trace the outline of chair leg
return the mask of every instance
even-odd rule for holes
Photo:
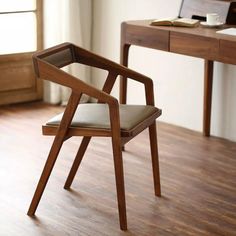
[[[153,124],[149,126],[150,147],[151,149],[152,166],[153,170],[154,187],[155,195],[157,196],[161,196],[160,176],[159,165],[158,149],[157,138],[156,123],[154,122]]]
[[[122,150],[120,143],[116,143],[114,139],[112,138],[113,153],[114,159],[114,167],[115,171],[116,187],[117,192],[118,208],[119,214],[120,226],[121,230],[127,230],[127,226],[126,207],[125,196],[124,177],[123,168],[122,153],[121,148]]]
[[[79,167],[85,152],[89,143],[91,139],[91,137],[84,137],[81,143],[78,151],[76,155],[75,159],[73,163],[70,171],[64,186],[65,189],[69,189],[72,183],[77,171]]]
[[[55,137],[54,141],[49,154],[42,173],[36,189],[32,200],[28,211],[27,213],[29,216],[33,216],[34,215],[45,188],[55,163],[60,150],[63,143],[63,139]]]

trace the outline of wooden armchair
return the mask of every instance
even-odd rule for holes
[[[57,116],[48,121],[43,127],[43,134],[55,136],[50,152],[28,211],[28,216],[33,216],[35,212],[44,190],[58,155],[64,141],[73,136],[84,136],[67,179],[64,188],[69,189],[88,145],[92,136],[107,137],[111,137],[112,141],[117,195],[120,225],[121,230],[127,230],[127,225],[125,195],[123,171],[122,152],[122,146],[146,128],[149,127],[154,184],[155,196],[161,196],[157,142],[156,126],[155,119],[161,115],[161,111],[154,106],[153,82],[150,78],[104,58],[79,47],[69,43],[65,43],[34,54],[33,57],[34,66],[37,77],[57,83],[71,88],[72,92],[64,113]],[[120,105],[117,99],[111,96],[110,93],[118,75],[133,79],[144,84],[145,88],[146,100],[147,105]],[[97,89],[60,69],[60,68],[73,63],[79,63],[103,69],[109,72],[102,90]],[[80,99],[82,94],[86,94],[97,99],[98,103],[79,104]]]

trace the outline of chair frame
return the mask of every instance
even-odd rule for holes
[[[43,135],[54,135],[55,137],[41,176],[36,189],[27,214],[32,217],[35,213],[42,195],[59,153],[64,141],[73,136],[84,136],[64,186],[65,189],[69,189],[72,183],[92,136],[111,137],[112,141],[114,164],[115,175],[120,227],[123,230],[127,230],[127,224],[126,209],[122,151],[122,147],[135,136],[148,127],[149,131],[153,173],[155,195],[161,197],[160,178],[156,126],[155,120],[160,114],[156,114],[143,122],[132,130],[127,132],[122,132],[120,128],[119,109],[119,103],[117,99],[110,95],[110,93],[119,74],[125,78],[129,78],[144,84],[145,90],[146,104],[154,106],[154,100],[153,83],[151,79],[143,75],[125,67],[86,50],[70,43],[64,43],[59,45],[34,54],[33,59],[34,66],[37,77],[57,83],[67,87],[71,88],[72,92],[65,110],[59,127],[43,126]],[[97,99],[99,103],[104,103],[108,104],[109,110],[111,129],[79,128],[70,128],[70,125],[83,93],[89,96]],[[108,71],[108,75],[105,82],[102,91],[67,73],[60,68],[72,63],[78,63],[102,69]]]

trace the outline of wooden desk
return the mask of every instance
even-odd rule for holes
[[[196,28],[173,27],[159,26],[150,26],[150,20],[142,20],[138,21],[133,21],[123,22],[121,26],[121,64],[128,66],[128,55],[130,46],[133,45],[156,49],[200,58],[205,59],[204,72],[204,90],[203,133],[206,137],[210,135],[211,108],[212,98],[213,68],[214,61],[217,61],[230,64],[236,64],[236,37],[216,33],[216,31],[220,29],[204,28],[200,26]],[[120,84],[120,103],[126,103],[127,95],[127,78],[122,78]]]

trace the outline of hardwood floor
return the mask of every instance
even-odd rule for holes
[[[124,154],[125,181],[127,204],[128,232],[120,231],[118,218],[112,152],[110,138],[94,138],[89,146],[84,159],[72,185],[72,189],[68,191],[63,189],[65,181],[81,139],[77,137],[67,141],[63,147],[36,213],[36,218],[31,218],[26,214],[52,142],[52,137],[41,136],[41,124],[53,115],[62,111],[61,107],[47,105],[40,103],[33,103],[22,105],[0,107],[0,236],[57,235],[105,235],[110,236],[133,235],[164,236],[187,235],[236,236],[236,143],[216,138],[205,138],[199,133],[158,122],[158,129],[160,164],[162,191],[162,197],[158,198],[154,196],[148,135],[146,131],[127,144]]]

